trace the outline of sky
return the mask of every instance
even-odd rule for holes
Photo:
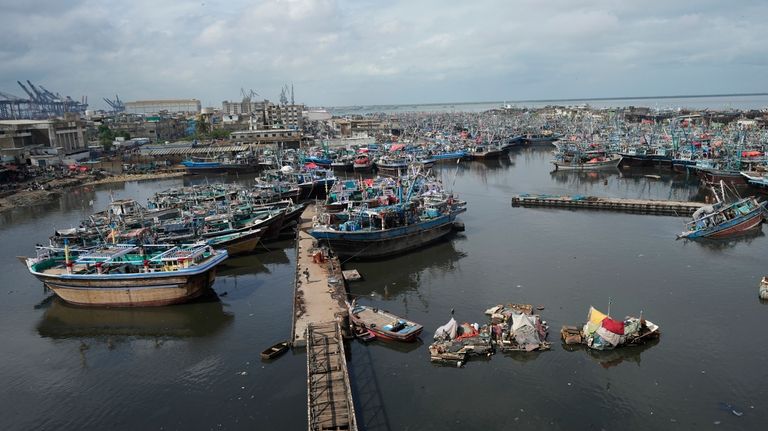
[[[297,102],[315,106],[339,106],[576,98],[765,92],[768,67],[768,1],[677,0],[673,1],[487,0],[462,1],[442,0],[197,0],[0,0],[0,92],[26,96],[16,82],[28,80],[77,99],[85,95],[94,109],[107,108],[101,98],[118,94],[123,101],[170,98],[198,98],[206,106],[220,107],[223,100],[241,100],[241,88],[255,91],[263,98],[278,101],[281,86],[293,83]]]

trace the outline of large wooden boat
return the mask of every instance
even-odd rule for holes
[[[587,158],[585,159],[577,155],[566,157],[557,158],[552,161],[556,170],[591,170],[614,169],[618,167],[622,160],[622,156],[614,153],[613,155],[601,156]]]
[[[483,144],[472,147],[467,153],[467,157],[472,160],[478,160],[495,159],[500,157],[503,153],[502,148],[492,145]]]
[[[239,232],[235,232],[214,237],[208,238],[206,243],[217,248],[225,248],[229,256],[251,253],[255,250],[262,236],[263,229],[253,229],[247,231]]]
[[[699,169],[699,176],[701,177],[701,181],[707,185],[714,185],[722,182],[734,185],[747,184],[747,178],[743,176],[739,170],[735,170],[707,168],[705,169]]]
[[[433,218],[424,219],[412,224],[384,229],[362,229],[354,231],[341,231],[327,227],[315,227],[309,233],[317,239],[328,243],[332,249],[339,257],[346,258],[370,259],[394,255],[418,248],[434,242],[449,234],[454,229],[453,224],[460,211],[453,211]],[[370,217],[378,217],[372,213]]]
[[[423,329],[422,325],[399,317],[391,313],[372,307],[353,304],[350,305],[350,320],[352,324],[373,333],[378,339],[408,342],[415,341]]]
[[[198,174],[221,173],[248,173],[257,171],[259,167],[255,160],[245,159],[238,159],[234,160],[225,160],[221,161],[213,160],[188,160],[180,162],[186,169],[188,173],[193,175]]]
[[[76,305],[118,307],[157,306],[184,302],[200,296],[215,281],[215,267],[228,257],[226,250],[214,250],[210,245],[200,244],[186,246],[154,245],[139,246],[118,244],[83,250],[64,248],[39,247],[37,258],[23,258],[29,272],[41,281],[63,300]]]
[[[466,203],[443,191],[438,181],[429,180],[424,174],[417,174],[412,177],[399,178],[394,196],[380,196],[383,205],[373,208],[362,205],[332,214],[324,212],[319,215],[309,234],[321,242],[327,243],[338,256],[362,259],[369,259],[399,254],[428,244],[438,240],[451,232],[458,215],[466,210]],[[408,193],[403,192],[402,183],[408,183]]]

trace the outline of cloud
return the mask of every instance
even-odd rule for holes
[[[636,2],[555,0],[543,2],[533,0],[470,2],[427,0],[423,2],[358,0],[238,0],[162,1],[76,0],[68,2],[36,0],[4,5],[0,23],[5,35],[0,40],[0,91],[19,94],[15,81],[28,79],[75,98],[87,94],[92,102],[117,93],[125,100],[172,97],[197,97],[207,105],[218,106],[223,99],[237,99],[241,87],[254,89],[265,97],[276,99],[282,84],[294,82],[298,100],[314,105],[336,105],[635,95],[692,92],[764,91],[763,81],[768,63],[768,49],[762,41],[768,36],[768,4],[742,1],[737,9],[717,0]]]

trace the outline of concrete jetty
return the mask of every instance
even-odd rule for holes
[[[307,376],[308,430],[357,430],[353,399],[345,355],[343,333],[348,326],[348,311],[345,300],[347,293],[339,259],[315,247],[315,240],[306,232],[312,227],[312,219],[316,212],[314,205],[310,205],[303,211],[297,235],[296,276],[295,283],[292,330],[291,338],[293,346],[307,346]]]
[[[348,314],[346,303],[346,289],[340,263],[338,258],[328,256],[320,249],[314,247],[315,241],[307,232],[311,227],[315,209],[314,205],[309,205],[302,214],[297,236],[297,253],[296,260],[297,264],[294,297],[292,335],[291,339],[294,346],[306,346],[306,339],[307,329],[310,323],[321,323],[337,321],[346,321]]]
[[[571,209],[591,209],[646,214],[680,216],[690,216],[698,209],[706,204],[698,202],[670,201],[595,197],[591,196],[563,196],[541,195],[526,195],[516,195],[512,199],[512,206],[531,207],[551,207]]]

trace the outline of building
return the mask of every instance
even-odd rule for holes
[[[238,131],[230,133],[230,141],[234,142],[243,143],[270,144],[276,144],[284,146],[286,148],[298,148],[300,144],[302,136],[301,132],[297,130],[287,129],[270,129],[268,130],[252,130]]]
[[[222,101],[222,115],[227,116],[238,116],[241,122],[247,122],[250,129],[258,130],[275,128],[280,129],[284,128],[300,130],[303,126],[303,120],[302,113],[305,109],[305,105],[299,104],[274,104],[267,100],[259,101],[251,101],[250,98],[245,98],[240,102],[234,102]]]
[[[248,96],[240,102],[236,102],[222,101],[222,115],[238,115],[256,113],[260,113],[264,111],[264,105],[270,103],[266,100],[262,101],[252,101]]]
[[[111,130],[115,132],[127,132],[131,138],[146,138],[153,142],[157,142],[172,141],[187,136],[189,131],[189,121],[187,117],[183,115],[169,115],[165,114],[151,115],[121,114],[109,120],[105,120],[104,124],[108,125]]]
[[[9,161],[23,162],[27,160],[34,154],[42,155],[44,154],[62,157],[87,151],[84,122],[78,118],[70,118],[63,120],[56,119],[48,120],[6,120],[0,121],[0,158],[4,161]]]
[[[286,105],[269,103],[265,105],[264,126],[265,129],[274,128],[284,128],[297,130],[301,130],[303,127],[303,120],[302,113],[305,109],[305,105],[290,104]]]
[[[390,124],[379,119],[361,118],[356,118],[350,119],[342,118],[332,120],[334,129],[338,132],[341,137],[362,137],[371,136],[377,133],[391,133]]]
[[[128,102],[125,103],[125,112],[136,114],[152,114],[164,112],[171,113],[192,113],[197,114],[201,112],[201,102],[196,99],[170,99],[166,100],[148,100]]]

